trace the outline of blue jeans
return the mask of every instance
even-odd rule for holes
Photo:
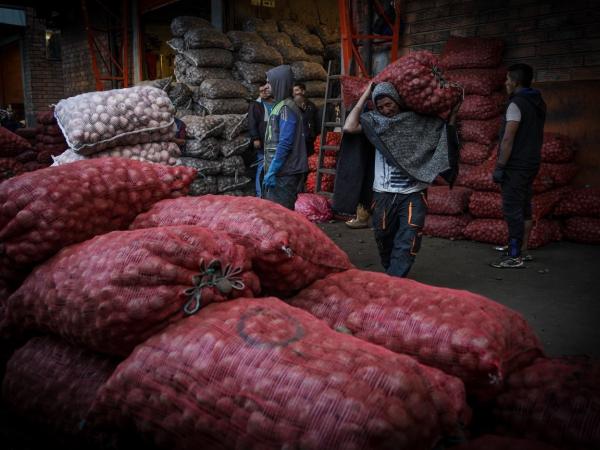
[[[406,277],[414,262],[421,245],[422,235],[427,210],[426,191],[407,194],[399,194],[374,192],[373,223],[375,234],[375,238],[378,248],[382,264],[387,274],[400,277]]]
[[[264,173],[264,152],[261,150],[257,152],[257,167],[255,183],[256,195],[257,197],[261,197],[262,193],[262,185]]]

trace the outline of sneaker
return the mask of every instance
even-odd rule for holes
[[[497,251],[498,251],[503,253],[503,256],[508,256],[508,247],[507,245],[505,246],[496,246],[492,248]],[[523,261],[526,261],[530,262],[534,260],[533,256],[529,253],[525,253],[521,255]]]
[[[353,229],[357,229],[368,228],[368,221],[362,221],[355,218],[344,223],[350,228]]]
[[[490,264],[493,268],[525,268],[522,257],[518,257],[514,258],[507,256],[502,256],[499,260],[495,262]]]

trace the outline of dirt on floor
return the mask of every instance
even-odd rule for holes
[[[521,269],[495,269],[488,265],[500,255],[490,244],[467,241],[424,237],[420,251],[408,277],[425,284],[471,291],[488,297],[522,313],[540,337],[549,356],[586,354],[600,358],[600,246],[578,244],[570,242],[557,242],[530,252],[535,259]],[[351,230],[342,221],[319,225],[347,253],[355,266],[360,269],[379,272],[383,271],[371,229]]]

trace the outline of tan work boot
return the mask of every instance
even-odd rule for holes
[[[356,211],[356,218],[350,220],[344,223],[350,228],[355,229],[368,228],[368,223],[370,215],[368,211],[361,205],[359,204]]]

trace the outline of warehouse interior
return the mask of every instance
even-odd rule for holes
[[[600,6],[596,0],[75,0],[55,2],[3,0],[0,7],[0,439],[11,450],[51,448],[96,449],[304,449],[543,450],[600,448],[600,305],[600,127]],[[458,104],[458,175],[450,186],[440,175],[426,185],[427,213],[410,250],[415,262],[405,278],[385,274],[372,180],[355,169],[379,150],[343,132],[344,121],[370,81],[391,83],[409,101],[407,109],[448,122],[451,106]],[[500,269],[490,266],[511,248],[503,185],[494,179],[510,97],[506,93],[507,69],[517,63],[533,67],[532,88],[540,91],[546,106],[538,174],[530,182],[533,227],[519,268]],[[307,94],[291,98],[303,115],[309,102],[315,109],[309,133],[305,127],[306,169],[292,209],[271,203],[264,180],[264,130],[258,148],[250,116],[259,103],[265,128],[271,117],[263,96],[268,71],[284,63]],[[434,85],[435,101],[410,75]],[[364,110],[377,108],[373,98]]]

